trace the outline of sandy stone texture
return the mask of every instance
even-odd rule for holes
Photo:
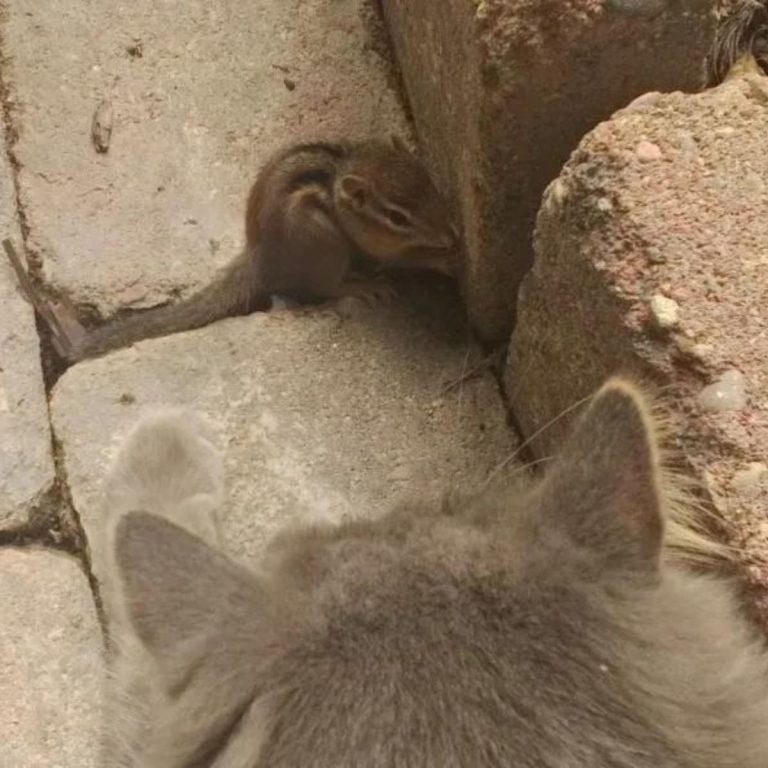
[[[531,435],[618,370],[632,371],[658,386],[676,413],[675,436],[724,524],[726,538],[738,548],[768,628],[768,323],[768,78],[752,75],[698,95],[649,93],[591,132],[575,152],[558,180],[550,185],[536,227],[536,263],[523,285],[518,323],[511,344],[505,388],[525,433]],[[543,432],[533,443],[538,453],[548,453],[559,443],[569,419],[565,417]]]
[[[17,286],[16,278],[2,250],[0,250],[0,530],[24,525],[53,484],[54,474],[46,400],[41,369],[39,344],[33,311],[21,296]],[[17,216],[12,172],[5,153],[0,151],[0,240],[9,238],[23,259],[23,247]],[[4,129],[0,124],[0,146],[4,141]]]
[[[74,502],[89,537],[97,577],[101,570],[99,494],[104,473],[119,441],[144,410],[161,404],[187,406],[207,416],[219,434],[227,462],[229,501],[223,520],[224,539],[229,551],[249,559],[257,555],[264,540],[283,524],[307,518],[338,520],[350,515],[375,515],[406,494],[420,489],[432,493],[453,485],[475,486],[515,450],[515,438],[508,425],[496,381],[487,372],[451,389],[450,384],[476,363],[480,353],[468,344],[467,329],[454,319],[461,316],[451,294],[414,290],[389,308],[359,309],[343,317],[329,311],[276,312],[222,321],[203,329],[137,344],[132,348],[72,367],[56,385],[52,402],[53,420]]]
[[[101,768],[97,762],[101,688],[101,634],[88,581],[76,560],[66,555],[49,551],[0,548],[0,604],[2,608],[0,631],[0,762],[6,768]]]

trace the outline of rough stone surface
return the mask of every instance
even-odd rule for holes
[[[39,346],[33,311],[18,292],[16,278],[2,250],[0,250],[0,529],[22,525],[27,521],[29,514],[53,483],[54,473],[46,402],[41,370]],[[10,168],[4,150],[0,155],[0,240],[10,237],[21,256],[23,250],[16,210],[15,195]],[[4,146],[4,131],[0,125],[0,146]]]
[[[8,768],[97,768],[102,641],[100,629],[87,579],[76,561],[68,556],[48,551],[0,548],[0,604],[3,610],[0,626],[0,764]]]
[[[3,63],[10,113],[19,137],[12,148],[20,165],[20,195],[31,230],[28,245],[44,280],[80,305],[106,317],[119,309],[148,307],[193,293],[236,254],[242,243],[242,215],[247,188],[265,157],[283,143],[323,136],[405,133],[405,123],[395,92],[387,86],[387,63],[367,44],[359,0],[270,0],[258,3],[199,0],[183,3],[148,0],[117,4],[108,0],[8,0],[2,16]],[[98,154],[91,143],[91,118],[104,99],[111,102],[114,124],[108,153]]]
[[[725,533],[741,551],[751,579],[760,590],[758,601],[768,628],[768,484],[744,482],[744,472],[765,461],[768,450],[768,139],[768,78],[753,76],[695,96],[671,93],[619,113],[587,136],[546,195],[536,228],[536,261],[522,288],[518,324],[511,343],[505,387],[525,433],[531,435],[618,370],[633,371],[663,386],[679,418],[674,431],[725,523]],[[680,307],[679,323],[671,333],[654,333],[649,301],[656,293],[674,299]],[[533,440],[536,452],[547,453],[560,441],[569,418],[562,419]],[[660,148],[659,158],[644,162],[635,151],[641,142],[651,142]],[[707,408],[713,401],[706,392],[728,398],[728,408]],[[598,204],[602,198],[611,201],[610,211]]]
[[[602,0],[442,0],[382,0],[411,104],[417,130],[429,160],[446,188],[452,189],[462,216],[469,261],[464,287],[474,325],[486,337],[504,337],[512,327],[518,284],[531,262],[531,234],[542,193],[587,130],[644,91],[698,90],[703,81],[703,62],[714,33],[713,3],[709,0],[606,2]]]
[[[414,488],[477,483],[515,448],[494,378],[487,374],[469,380],[445,393],[445,387],[471,367],[478,353],[467,346],[467,329],[446,319],[460,314],[449,296],[417,290],[389,308],[362,309],[343,319],[331,311],[276,312],[226,320],[200,330],[154,340],[72,368],[58,381],[52,401],[54,430],[61,443],[72,497],[90,540],[97,576],[100,568],[98,501],[105,468],[120,439],[145,408],[160,404],[186,405],[208,416],[220,432],[228,461],[230,501],[224,520],[224,539],[230,551],[251,558],[275,528],[308,513],[336,519],[347,515],[376,513]]]
[[[747,398],[745,390],[745,380],[743,375],[739,370],[732,369],[727,371],[713,383],[706,386],[699,394],[699,405],[706,411],[720,412],[729,410],[742,411],[747,406]]]

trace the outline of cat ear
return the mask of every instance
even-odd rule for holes
[[[269,660],[269,649],[281,645],[275,642],[274,610],[255,576],[212,548],[201,539],[163,518],[142,512],[129,512],[119,521],[115,535],[115,562],[122,585],[125,612],[131,629],[157,663],[148,667],[142,660],[138,678],[166,692],[164,706],[151,711],[153,719],[141,733],[141,764],[146,766],[211,765],[234,741],[258,754],[259,738],[239,735],[243,720],[256,729],[259,674]],[[118,742],[127,739],[119,730],[127,728],[128,739],[133,738],[130,714],[122,717],[119,708],[133,697],[148,698],[139,702],[139,712],[153,700],[145,682],[138,686],[133,684],[136,677],[129,658],[127,667],[118,665],[111,676],[117,715]]]
[[[544,481],[542,488],[543,514],[554,517],[559,525],[565,523],[569,537],[600,556],[601,561],[625,567],[655,568],[661,551],[663,527],[659,474],[659,449],[648,407],[639,391],[622,379],[612,379],[600,390],[577,423],[560,457]]]
[[[245,612],[251,610],[258,616],[260,589],[254,576],[192,534],[163,518],[143,512],[130,512],[122,517],[117,526],[114,543],[116,563],[122,585],[122,592],[129,620],[138,637],[151,653],[162,655],[217,627],[217,616],[236,607]],[[227,624],[234,618],[227,616]]]

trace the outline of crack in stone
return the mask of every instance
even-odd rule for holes
[[[51,439],[51,453],[54,466],[54,479],[52,484],[31,507],[28,522],[5,531],[0,531],[0,545],[21,547],[35,545],[66,552],[77,557],[89,581],[97,611],[103,627],[103,612],[98,585],[92,571],[86,536],[72,500],[67,480],[62,448],[55,435],[51,415],[50,391],[63,369],[56,359],[47,329],[35,313],[37,333],[39,337],[41,365],[45,388],[47,418]],[[5,30],[8,19],[8,11],[4,4],[0,4],[0,99],[5,138],[5,150],[13,186],[13,198],[28,269],[32,278],[39,281],[42,264],[40,256],[31,252],[28,245],[31,228],[22,201],[19,176],[22,165],[15,151],[19,133],[14,114],[14,100],[9,82],[9,62],[5,54]]]

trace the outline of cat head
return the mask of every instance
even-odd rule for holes
[[[673,740],[664,724],[654,722],[653,701],[668,696],[679,672],[659,662],[653,643],[674,645],[679,634],[654,625],[690,619],[675,615],[678,603],[690,615],[689,598],[665,598],[665,510],[658,443],[645,401],[630,384],[614,379],[598,393],[578,421],[561,454],[539,482],[509,494],[496,491],[439,508],[415,502],[377,520],[285,532],[274,544],[256,575],[171,522],[144,511],[129,512],[119,523],[114,541],[116,565],[129,626],[150,662],[156,694],[143,708],[148,720],[137,748],[143,768],[336,766],[423,765],[562,765],[631,766],[677,765]],[[691,648],[683,648],[670,664],[680,666]],[[725,598],[711,609],[731,611]]]

